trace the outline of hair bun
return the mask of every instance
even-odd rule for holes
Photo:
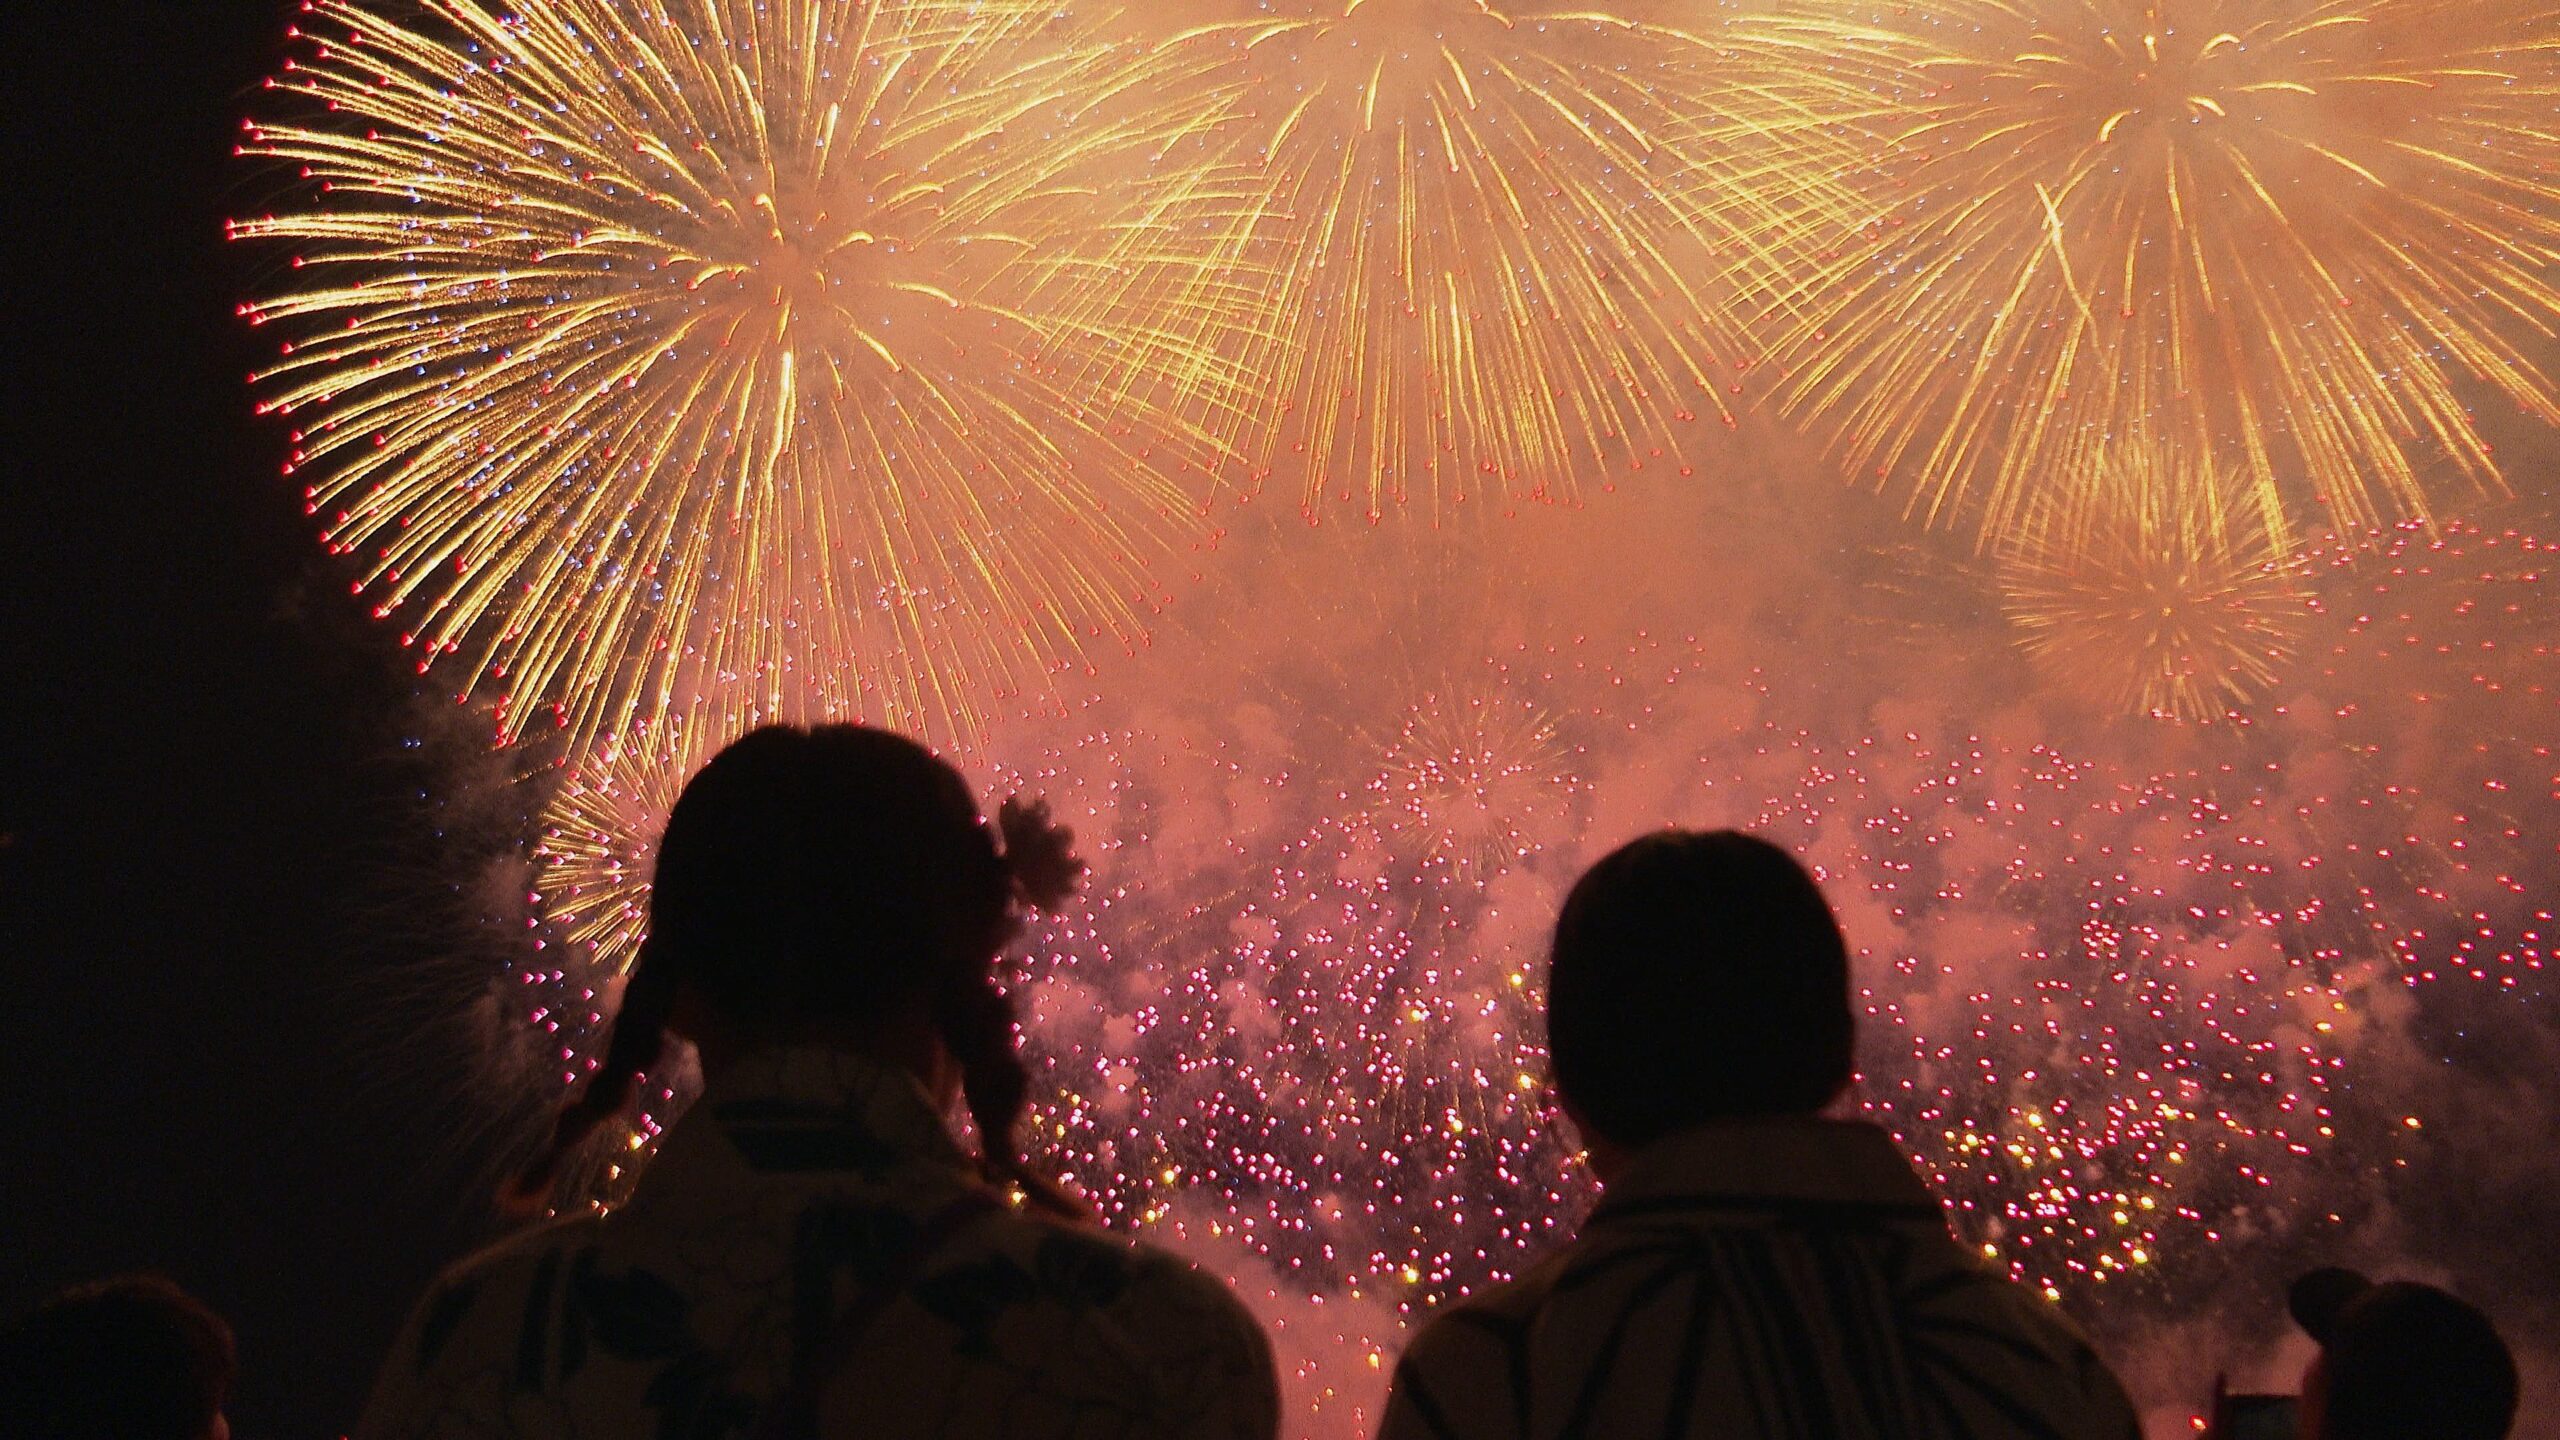
[[[1005,800],[998,810],[998,827],[1003,839],[1002,860],[1019,899],[1036,910],[1051,911],[1074,894],[1088,867],[1073,851],[1074,831],[1053,821],[1045,800],[1028,800],[1016,795]]]

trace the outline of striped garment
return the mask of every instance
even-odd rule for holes
[[[2116,1379],[2053,1304],[1990,1272],[1952,1238],[1937,1203],[1885,1132],[1863,1123],[1783,1118],[1717,1123],[1661,1142],[1636,1156],[1572,1244],[1518,1280],[1450,1310],[1423,1329],[1401,1360],[1379,1440],[1611,1440],[1621,1437],[1802,1437],[1806,1440],[1856,1440],[1860,1437],[2056,1437],[2137,1440],[2139,1420]]]

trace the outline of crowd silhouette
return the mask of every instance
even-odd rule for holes
[[[1179,1259],[1106,1232],[1019,1142],[1028,1080],[996,962],[1030,910],[1057,906],[1081,879],[1070,835],[1038,805],[1008,800],[990,824],[958,771],[908,739],[857,725],[759,728],[722,751],[684,789],[659,844],[647,946],[629,979],[600,1066],[502,1202],[532,1223],[437,1279],[388,1353],[358,1440],[486,1437],[813,1440],[817,1437],[1270,1440],[1283,1425],[1272,1352],[1255,1319],[1222,1283]],[[2055,1305],[1984,1267],[1887,1134],[1847,1112],[1856,1043],[1848,943],[1813,877],[1783,849],[1742,833],[1670,831],[1633,840],[1583,875],[1555,920],[1546,1022],[1554,1095],[1604,1196],[1578,1234],[1518,1279],[1437,1313],[1397,1363],[1380,1440],[1565,1440],[1569,1437],[1999,1437],[2128,1440],[2142,1429],[2125,1389]],[[2290,1308],[2320,1349],[2298,1396],[2219,1396],[2208,1429],[2226,1440],[2495,1440],[2514,1423],[2517,1372],[2486,1318],[2443,1289],[2325,1269],[2296,1282]],[[128,1277],[69,1290],[12,1326],[0,1351],[0,1409],[12,1440],[226,1440],[233,1337],[218,1316],[162,1279]],[[693,1047],[705,1084],[622,1206],[538,1220],[590,1141],[622,1114],[673,1038]]]

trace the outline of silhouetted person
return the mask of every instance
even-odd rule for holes
[[[2289,1294],[2289,1310],[2322,1349],[2306,1373],[2299,1420],[2302,1440],[2500,1440],[2508,1434],[2518,1407],[2518,1375],[2507,1347],[2482,1312],[2442,1289],[2413,1282],[2373,1283],[2353,1271],[2332,1268],[2312,1271],[2295,1282]]]
[[[229,1430],[223,1410],[236,1375],[235,1347],[231,1329],[211,1309],[159,1276],[127,1276],[76,1287],[56,1296],[0,1338],[0,1435],[10,1440],[227,1440]]]
[[[1632,842],[1596,864],[1567,896],[1554,934],[1547,1015],[1554,1088],[1606,1193],[1577,1239],[1520,1278],[1443,1314],[1417,1336],[1398,1368],[1380,1440],[1564,1440],[1568,1437],[2097,1437],[2136,1440],[2139,1422],[2114,1377],[2050,1303],[1993,1274],[1952,1238],[1935,1199],[1882,1129],[1821,1116],[1851,1082],[1854,1032],[1845,941],[1813,878],[1776,846],[1729,831],[1662,833]]]
[[[951,1437],[1271,1437],[1276,1429],[1276,1379],[1261,1331],[1225,1287],[1183,1263],[1104,1233],[1015,1149],[1029,1079],[1014,1049],[1014,1011],[992,975],[1024,904],[1055,905],[1082,870],[1040,808],[1003,807],[1001,851],[961,776],[909,740],[857,726],[758,729],[717,755],[683,790],[659,845],[648,940],[628,982],[600,1068],[563,1116],[552,1152],[522,1183],[526,1198],[547,1193],[569,1155],[599,1128],[627,1143],[623,1114],[638,1076],[658,1065],[668,1032],[693,1042],[706,1084],[620,1208],[539,1227],[462,1264],[432,1287],[398,1343],[360,1433],[371,1440],[429,1436]],[[943,1118],[964,1099],[983,1153],[966,1154]]]

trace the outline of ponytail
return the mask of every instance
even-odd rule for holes
[[[665,1047],[665,1028],[675,997],[677,974],[662,945],[645,944],[628,981],[600,1065],[577,1098],[562,1108],[544,1152],[514,1178],[501,1197],[501,1208],[513,1215],[534,1216],[547,1210],[567,1159],[599,1129],[622,1113],[640,1076],[660,1059]]]

